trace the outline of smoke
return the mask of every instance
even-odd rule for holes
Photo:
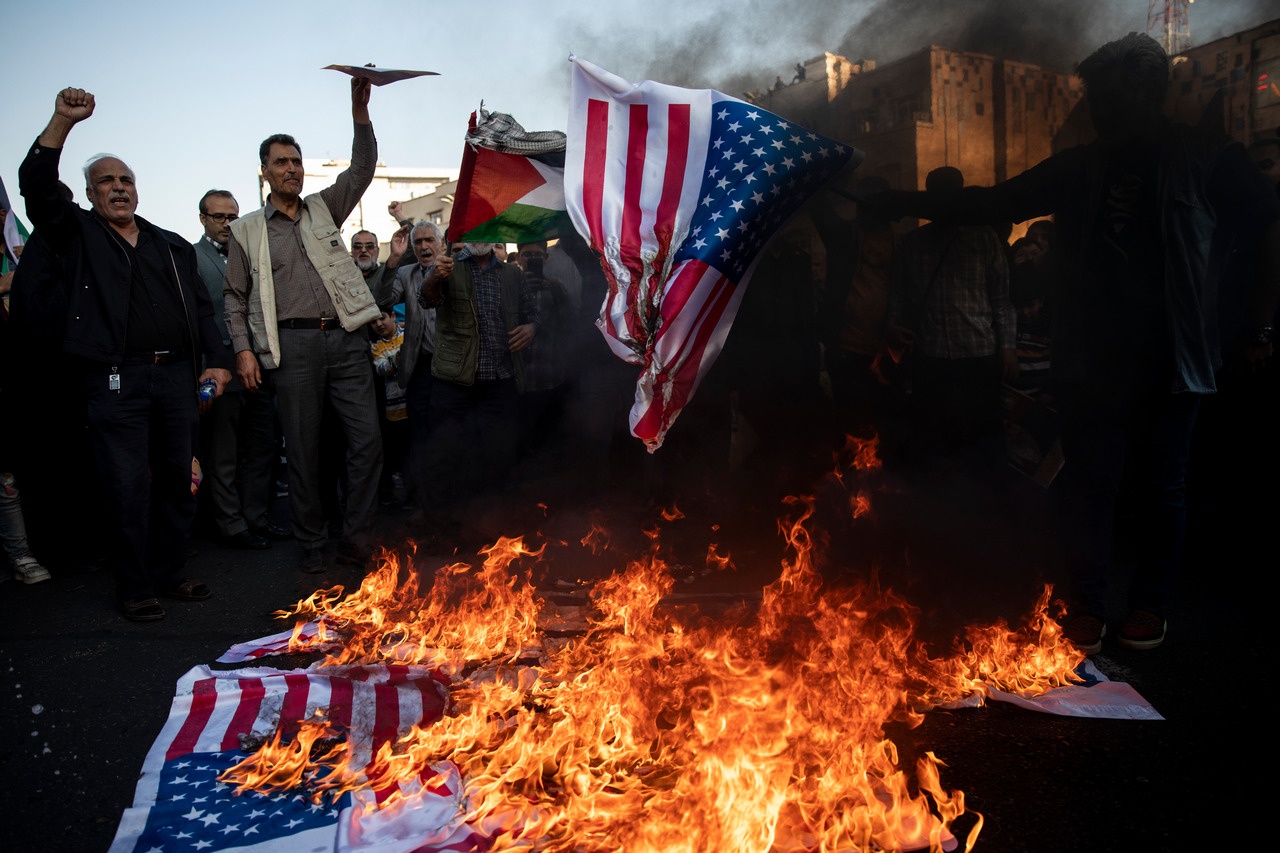
[[[1133,31],[1146,31],[1147,1],[1105,2],[1101,0],[858,0],[798,3],[763,0],[717,3],[662,2],[650,0],[642,20],[631,26],[614,20],[606,28],[595,19],[578,19],[564,25],[584,57],[630,80],[650,79],[693,88],[715,88],[735,95],[772,86],[777,76],[790,83],[794,65],[829,51],[853,60],[872,59],[882,65],[932,45],[1028,62],[1066,72],[1099,46]],[[1194,45],[1262,23],[1274,16],[1265,0],[1218,0],[1189,7]]]

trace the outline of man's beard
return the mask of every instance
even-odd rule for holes
[[[364,275],[376,269],[379,263],[378,258],[371,258],[366,261],[356,261],[357,266]]]
[[[482,242],[480,243],[466,243],[465,246],[471,257],[485,257],[493,251],[493,242]]]

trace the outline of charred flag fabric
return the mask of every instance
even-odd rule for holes
[[[260,666],[221,672],[206,666],[196,667],[180,678],[168,721],[145,760],[132,807],[125,811],[110,853],[146,853],[150,851],[379,851],[383,853],[487,850],[490,841],[462,822],[463,783],[454,765],[441,763],[430,778],[403,779],[390,790],[365,789],[318,801],[301,793],[239,793],[218,776],[248,756],[244,749],[277,733],[296,732],[302,721],[320,714],[353,745],[356,764],[416,725],[426,726],[441,718],[447,697],[446,685],[433,670],[414,666],[377,664],[284,671]],[[268,638],[253,645],[264,649],[276,638]]]
[[[862,160],[861,151],[811,132],[754,105],[713,90],[690,90],[649,81],[633,84],[586,61],[571,56],[573,66],[565,173],[566,202],[575,227],[602,257],[601,262],[609,287],[598,324],[616,355],[642,368],[630,417],[630,429],[652,452],[660,447],[667,432],[719,354],[762,248],[805,200],[838,170]]]

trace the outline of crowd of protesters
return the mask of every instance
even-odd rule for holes
[[[301,144],[283,133],[265,139],[259,153],[268,195],[262,208],[243,214],[231,193],[212,189],[197,204],[204,235],[193,245],[137,216],[133,173],[121,159],[101,154],[84,167],[89,211],[57,180],[62,141],[96,109],[92,94],[73,88],[58,93],[54,115],[21,167],[22,192],[34,230],[14,275],[6,273],[5,360],[4,411],[42,412],[37,422],[5,416],[1,529],[14,576],[34,584],[58,569],[106,564],[115,572],[121,614],[138,622],[164,618],[163,597],[201,601],[212,592],[184,571],[199,504],[202,520],[226,548],[264,549],[291,537],[301,545],[300,571],[320,573],[335,562],[366,566],[377,544],[374,519],[395,512],[406,535],[441,545],[505,532],[487,521],[517,498],[593,506],[622,490],[657,504],[713,494],[746,470],[754,488],[778,497],[806,489],[845,435],[880,436],[898,464],[949,466],[989,484],[1016,466],[1064,492],[1064,541],[1073,545],[1068,636],[1087,652],[1098,651],[1107,632],[1112,541],[1121,494],[1135,489],[1149,546],[1133,581],[1117,640],[1132,649],[1156,648],[1163,640],[1186,527],[1188,476],[1249,407],[1276,394],[1270,356],[1280,274],[1280,139],[1264,137],[1245,147],[1162,118],[1169,59],[1151,38],[1132,35],[1103,47],[1080,65],[1098,138],[994,187],[970,187],[955,167],[934,169],[920,193],[896,191],[876,175],[825,190],[763,251],[721,355],[656,455],[626,435],[637,370],[612,356],[594,324],[607,286],[594,252],[573,233],[551,242],[447,244],[438,225],[402,219],[381,262],[378,235],[360,230],[347,246],[340,229],[370,183],[377,157],[365,79],[352,81],[352,163],[329,188],[304,196]],[[24,520],[36,532],[74,520],[87,532],[37,560],[24,531]],[[1051,423],[1047,438],[1030,436],[1022,413],[1030,407]],[[273,499],[288,500],[288,526],[270,511]],[[1010,243],[1011,223],[1031,223]],[[931,220],[911,230],[908,215]]]

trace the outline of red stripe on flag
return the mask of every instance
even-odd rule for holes
[[[628,136],[619,251],[620,262],[631,272],[625,302],[631,310],[626,313],[628,331],[632,341],[641,342],[648,336],[641,315],[648,313],[647,306],[640,304],[640,290],[644,275],[644,266],[640,256],[642,242],[640,227],[642,218],[641,199],[645,166],[647,139],[649,128],[647,104],[632,104],[629,110]]]
[[[668,128],[666,168],[662,192],[656,212],[654,231],[659,243],[659,255],[653,266],[658,269],[662,268],[670,248],[674,230],[674,219],[682,196],[689,151],[690,117],[691,104],[669,104],[668,109]]]
[[[592,246],[600,251],[604,244],[602,215],[608,140],[609,103],[591,98],[588,103],[583,181],[583,205],[590,232]]]
[[[285,675],[286,690],[281,707],[278,729],[282,737],[295,733],[301,729],[301,722],[305,720],[310,689],[310,682],[307,675]]]
[[[247,678],[238,681],[240,696],[236,709],[220,743],[220,749],[225,750],[239,747],[239,735],[251,732],[254,723],[258,716],[265,691],[263,681],[258,678]]]
[[[395,738],[400,724],[400,701],[397,686],[390,684],[376,684],[374,688],[374,721],[371,748],[375,755],[381,746]]]
[[[353,715],[353,682],[347,678],[333,678],[330,682],[330,699],[328,717],[331,723],[340,730],[349,731],[352,723]]]
[[[215,679],[210,678],[197,681],[193,686],[189,710],[176,736],[166,752],[165,761],[192,752],[213,713],[217,698]]]
[[[707,287],[711,291],[692,324],[695,331],[666,362],[666,367],[656,376],[653,396],[648,407],[634,426],[633,433],[641,439],[655,439],[669,422],[668,413],[681,411],[697,382],[706,346],[718,327],[733,290],[728,279],[722,275]],[[660,346],[664,336],[660,334],[654,343],[654,351]],[[664,399],[664,389],[669,389],[669,399]]]

